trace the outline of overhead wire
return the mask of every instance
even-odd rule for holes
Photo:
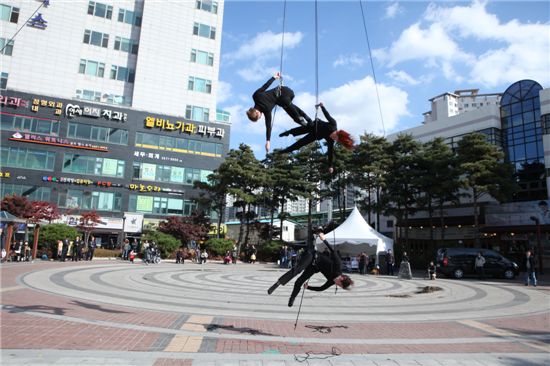
[[[384,120],[382,110],[380,97],[378,88],[378,84],[374,67],[373,59],[371,49],[365,17],[362,0],[359,0],[359,4],[360,6],[363,24],[367,46],[369,54],[370,62],[375,88],[380,116],[383,132],[383,136],[387,135],[386,134]]]

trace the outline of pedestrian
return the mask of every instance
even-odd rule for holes
[[[63,241],[62,250],[61,261],[64,262],[66,261],[66,256],[67,256],[70,243],[70,242],[67,236]]]
[[[387,271],[387,275],[389,275],[394,276],[395,258],[391,249],[389,249],[386,254],[385,259],[386,259]]]
[[[128,260],[128,258],[131,248],[130,244],[128,239],[125,239],[124,242],[123,251],[123,255],[122,259],[124,260]]]
[[[135,259],[136,252],[132,249],[129,254],[129,259],[132,264],[134,263],[134,259]]]
[[[316,251],[313,243],[313,238],[311,238],[306,251],[301,254],[299,262],[294,267],[279,278],[277,282],[268,289],[268,294],[272,294],[275,289],[281,285],[285,285],[293,278],[302,272],[301,276],[296,281],[287,306],[291,307],[302,286],[308,290],[317,291],[323,291],[334,285],[348,290],[354,284],[349,276],[342,274],[342,266],[341,259],[326,240],[323,233],[319,233],[319,237],[329,250],[328,254],[320,253]],[[322,286],[308,286],[306,282],[316,273],[321,272],[327,280]]]
[[[476,258],[475,259],[475,271],[478,276],[478,279],[483,280],[484,280],[484,266],[486,261],[482,254],[482,252],[478,252],[478,254]]]
[[[428,275],[430,280],[435,280],[436,278],[436,266],[435,266],[433,261],[431,261],[427,269]]]
[[[89,261],[91,261],[93,260],[94,252],[96,248],[95,238],[93,236],[90,238],[90,242],[88,246],[87,258],[85,258]]]
[[[208,253],[207,253],[206,249],[203,249],[202,253],[200,255],[201,264],[206,263],[208,257]]]
[[[62,255],[63,246],[63,242],[62,240],[58,240],[57,243],[57,257],[56,259],[61,261]]]
[[[24,242],[23,253],[23,260],[26,261],[31,261],[31,249],[28,241],[26,241]]]
[[[270,146],[270,140],[272,129],[272,111],[277,105],[283,108],[294,121],[302,126],[306,126],[313,123],[311,119],[298,107],[292,103],[295,96],[293,90],[285,86],[278,87],[266,90],[276,79],[281,79],[280,73],[277,73],[272,77],[261,87],[254,92],[253,97],[255,105],[249,109],[246,113],[249,119],[253,122],[257,121],[264,115],[266,130],[266,142],[265,146],[266,152],[269,152]]]
[[[235,244],[231,253],[231,259],[233,264],[237,264],[238,250],[237,246]]]
[[[251,248],[250,262],[253,264],[256,262],[257,250],[253,244]]]
[[[184,264],[184,252],[182,247],[180,247],[176,253],[176,264]]]
[[[366,274],[367,268],[368,257],[365,252],[362,252],[359,257],[359,271],[362,275]]]
[[[71,254],[72,256],[72,261],[77,261],[78,259],[78,255],[79,251],[78,247],[80,247],[80,238],[81,237],[77,236],[73,243]]]
[[[534,287],[538,286],[537,285],[536,272],[536,261],[534,257],[534,256],[530,250],[527,250],[526,253],[524,260],[526,273],[525,282],[525,286],[529,286],[530,282],[532,281]]]

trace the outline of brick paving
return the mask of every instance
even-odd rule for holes
[[[44,292],[29,288],[18,280],[27,273],[50,269],[61,269],[100,266],[105,269],[121,263],[98,262],[62,263],[42,262],[18,264],[1,264],[0,269],[1,296],[0,329],[0,349],[10,351],[10,357],[2,353],[0,361],[6,364],[41,364],[40,358],[25,357],[19,350],[56,350],[69,353],[76,360],[103,352],[116,352],[116,362],[154,366],[244,365],[245,355],[257,357],[255,365],[294,365],[292,355],[316,355],[329,358],[339,357],[333,364],[363,365],[362,361],[352,361],[353,355],[388,355],[388,361],[398,355],[459,354],[508,355],[525,358],[526,365],[532,356],[535,363],[549,355],[550,307],[546,312],[522,316],[508,316],[474,321],[414,321],[374,322],[333,321],[300,321],[294,331],[294,321],[276,319],[268,319],[251,318],[244,316],[221,316],[214,311],[208,315],[148,310],[138,307],[124,306]],[[113,354],[107,353],[101,361],[88,360],[85,364],[108,364],[115,359]],[[546,295],[546,302],[550,305],[548,288],[543,285],[537,291]],[[419,358],[415,364],[432,364],[432,359]],[[395,365],[409,364],[402,359],[396,360]],[[49,362],[62,362],[54,354]],[[411,316],[418,309],[410,308]],[[212,296],[218,296],[215,288]]]

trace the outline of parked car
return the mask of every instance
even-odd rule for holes
[[[476,248],[440,248],[437,252],[436,264],[437,272],[446,276],[459,279],[465,276],[476,275],[474,265],[477,254],[481,252],[486,261],[485,263],[484,270],[486,276],[502,277],[508,279],[512,279],[519,274],[519,266],[514,262],[504,257],[500,254],[492,250]]]

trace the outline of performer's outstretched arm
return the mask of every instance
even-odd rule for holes
[[[335,119],[331,117],[331,116],[326,109],[322,103],[320,105],[324,115],[327,120],[329,124],[335,128],[337,128],[337,123]]]
[[[323,291],[335,284],[333,280],[328,280],[321,286],[309,286],[309,284],[306,288],[309,290],[316,291]]]

